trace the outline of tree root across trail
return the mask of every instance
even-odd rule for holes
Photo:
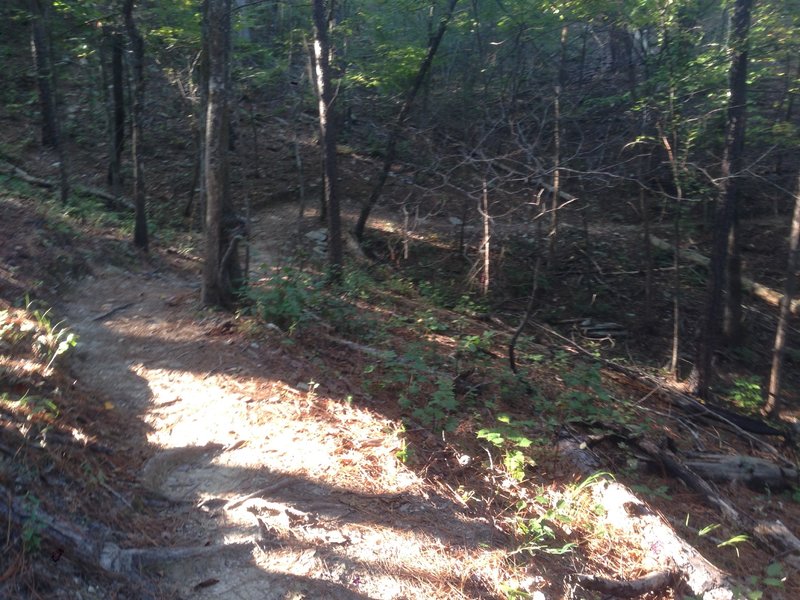
[[[155,548],[128,548],[118,532],[102,536],[115,542],[85,544],[78,559],[95,562],[105,571],[129,578],[156,577],[159,589],[171,589],[181,598],[424,598],[493,595],[502,535],[485,521],[467,516],[454,504],[434,494],[395,458],[399,444],[386,417],[341,401],[321,387],[303,385],[318,375],[310,363],[283,350],[279,332],[269,330],[259,338],[245,338],[233,332],[225,316],[197,313],[195,284],[172,273],[131,274],[110,269],[88,281],[60,308],[82,340],[73,367],[78,384],[107,399],[106,408],[147,423],[147,433],[126,443],[129,463],[139,471],[139,485],[162,500],[171,528]],[[71,531],[66,549],[76,549],[93,534],[56,522],[47,524],[54,538]]]

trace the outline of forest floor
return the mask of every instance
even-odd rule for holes
[[[393,206],[418,189],[398,173],[388,191],[389,206],[375,213],[371,250],[384,264],[364,267],[331,299],[318,287],[320,223],[312,208],[298,221],[290,134],[281,145],[262,149],[272,170],[237,179],[235,193],[252,197],[251,305],[236,313],[213,312],[199,306],[200,263],[196,235],[163,233],[146,256],[130,249],[124,232],[103,220],[58,207],[12,177],[3,178],[0,271],[2,322],[0,477],[9,532],[0,571],[0,597],[100,598],[613,598],[578,586],[578,574],[597,573],[620,580],[643,576],[659,565],[657,545],[604,519],[596,492],[606,485],[592,473],[608,472],[635,492],[679,536],[729,576],[737,597],[798,598],[800,587],[788,557],[756,540],[744,524],[781,520],[790,531],[800,531],[800,504],[795,490],[752,490],[740,483],[720,484],[719,490],[747,519],[734,523],[635,444],[644,438],[681,457],[698,450],[798,463],[789,439],[748,435],[733,425],[682,412],[668,394],[680,390],[660,373],[669,345],[651,332],[670,322],[669,294],[658,300],[654,325],[641,314],[638,228],[615,221],[566,218],[559,275],[551,280],[535,320],[554,329],[527,329],[517,353],[527,387],[507,370],[507,341],[525,303],[531,271],[519,215],[496,223],[498,284],[518,293],[488,315],[483,304],[443,296],[462,259],[454,253],[457,210],[439,212],[411,227]],[[768,349],[772,308],[753,302],[748,313],[754,338],[764,340],[741,355],[725,354],[742,379],[754,374],[742,366]],[[342,189],[362,198],[375,162],[344,148]],[[162,201],[174,197],[174,156],[151,168],[151,193]],[[592,340],[579,329],[586,317],[625,324],[628,338]],[[52,157],[28,154],[16,162],[41,176],[53,176]],[[84,183],[98,185],[99,169],[75,156]],[[701,305],[702,285],[686,290],[689,321]],[[639,379],[614,371],[612,360],[656,376]],[[682,598],[689,591],[675,584],[648,598]],[[669,256],[660,262],[660,290],[669,287]],[[68,331],[78,335],[77,347],[59,354]],[[24,299],[29,291],[52,306],[52,313]],[[790,394],[785,419],[796,419],[797,396]],[[270,303],[285,307],[285,314],[268,313]],[[308,142],[306,164],[313,164],[313,144]],[[345,203],[345,217],[352,220],[354,204]],[[403,259],[403,243],[411,244],[410,260]],[[702,280],[693,266],[683,276]]]

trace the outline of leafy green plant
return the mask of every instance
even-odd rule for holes
[[[532,458],[525,454],[524,450],[531,447],[535,442],[525,434],[525,429],[532,426],[533,422],[528,420],[518,421],[513,421],[511,416],[502,414],[497,417],[498,425],[492,428],[484,428],[477,432],[478,439],[483,439],[504,451],[503,458],[503,463],[510,476],[519,481],[525,479],[525,467],[534,466],[535,462]]]
[[[556,407],[564,421],[589,425],[600,423],[606,426],[610,424],[629,425],[632,420],[629,410],[630,406],[622,400],[611,396],[603,385],[598,363],[579,361],[569,369],[562,372],[562,378],[566,389],[556,399]]]
[[[440,377],[436,382],[436,388],[431,395],[428,401],[421,406],[412,411],[412,415],[426,425],[436,429],[447,428],[449,418],[458,407],[458,402],[454,393],[452,381],[444,377]]]
[[[252,302],[257,316],[265,321],[273,323],[282,329],[292,332],[308,317],[307,309],[315,302],[321,287],[321,281],[316,281],[307,273],[294,267],[286,266],[267,276],[259,285],[248,288],[246,294]]]
[[[734,405],[748,412],[754,413],[758,411],[763,403],[763,399],[761,387],[761,382],[758,376],[753,375],[740,378],[734,381],[732,389],[728,393],[728,397]]]
[[[736,546],[749,540],[749,537],[745,534],[738,534],[716,544],[718,548],[729,547],[733,547],[739,556],[738,548]],[[702,528],[698,532],[698,536],[705,536],[719,528],[720,524],[712,524]]]
[[[431,310],[425,310],[417,319],[417,323],[421,325],[426,331],[433,333],[439,333],[448,331],[449,327],[448,325],[440,321]]]
[[[577,544],[573,542],[558,544],[553,543],[557,538],[557,529],[571,531],[580,517],[592,512],[597,512],[598,508],[593,511],[587,504],[590,500],[589,489],[609,476],[608,472],[599,472],[574,485],[568,486],[554,502],[550,494],[542,492],[534,500],[534,506],[546,507],[541,513],[530,519],[520,518],[517,522],[517,533],[522,536],[522,544],[518,551],[533,553],[564,554],[570,552]],[[526,502],[522,501],[517,505],[520,512],[529,508]]]
[[[476,354],[481,352],[486,353],[490,351],[495,333],[494,331],[485,331],[478,335],[467,335],[462,337],[459,341],[458,347],[460,351],[467,353]]]
[[[665,485],[660,485],[654,488],[649,487],[645,484],[635,484],[631,485],[631,489],[636,492],[652,498],[660,498],[666,500],[670,500],[673,498],[669,493],[669,487]]]
[[[26,309],[36,321],[40,333],[34,338],[34,351],[38,354],[44,356],[47,361],[46,369],[50,368],[57,358],[76,346],[78,342],[78,336],[62,326],[63,321],[53,324],[50,318],[50,307],[43,311],[34,307],[34,303],[26,296]]]
[[[454,311],[473,317],[480,314],[486,313],[488,312],[488,308],[485,302],[479,299],[475,299],[471,295],[465,294],[460,296],[460,297],[453,308]]]
[[[23,547],[26,552],[31,552],[38,551],[41,546],[41,534],[44,529],[44,524],[40,514],[40,502],[38,498],[28,493],[24,499],[23,504],[28,514],[22,526],[21,538],[23,543]]]
[[[38,396],[30,395],[26,392],[18,401],[20,405],[28,408],[33,413],[47,413],[53,416],[58,416],[59,412],[58,406],[50,399]]]
[[[747,577],[747,588],[738,588],[734,590],[736,597],[746,598],[748,600],[761,600],[765,594],[764,588],[776,590],[783,588],[787,577],[785,570],[780,562],[773,562],[766,567],[763,576],[759,575],[755,575]]]

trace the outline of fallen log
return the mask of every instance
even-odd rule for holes
[[[686,466],[701,477],[717,482],[740,482],[753,489],[777,491],[789,488],[798,483],[798,470],[789,468],[785,468],[767,460],[755,457],[739,455],[705,454],[687,454]]]
[[[742,287],[756,297],[778,308],[783,297],[782,293],[777,291],[746,277],[742,277]],[[695,251],[688,249],[680,249],[679,256],[683,259],[694,264],[708,268],[710,262],[709,258]],[[651,234],[649,238],[652,245],[659,249],[671,252],[675,249],[673,244]],[[791,313],[797,315],[800,311],[800,299],[792,299],[790,306]],[[554,193],[554,188],[541,179],[534,179],[535,183],[550,192]],[[559,191],[559,197],[569,202],[577,201],[578,198],[563,191]],[[508,167],[503,167],[508,170],[519,173]]]
[[[794,464],[789,462],[774,446],[743,429],[740,425],[729,418],[729,412],[703,403],[691,396],[669,387],[656,377],[624,365],[597,356],[571,339],[542,323],[532,321],[530,323],[550,336],[558,339],[588,358],[601,364],[609,370],[620,374],[633,380],[652,387],[651,393],[657,392],[683,411],[693,416],[706,416],[725,424],[733,431],[775,457],[779,462],[789,468],[795,468]],[[782,431],[777,433],[785,435]]]
[[[617,581],[596,576],[582,579],[581,585],[610,594],[615,597],[629,597],[676,586],[681,581],[688,587],[692,594],[705,600],[731,600],[734,596],[734,584],[727,575],[704,558],[696,549],[679,537],[669,524],[658,514],[650,509],[629,490],[625,486],[614,481],[604,481],[592,487],[593,499],[604,509],[606,526],[618,530],[625,539],[636,540],[643,553],[641,568],[650,570],[651,575],[637,580]],[[633,594],[638,588],[642,591]]]
[[[635,445],[649,455],[652,460],[662,465],[667,472],[682,481],[691,489],[704,497],[708,503],[714,506],[729,525],[751,535],[755,541],[772,553],[785,555],[783,561],[800,570],[800,540],[790,532],[783,523],[777,520],[773,522],[760,521],[739,512],[732,502],[726,499],[708,482],[683,463],[667,448],[645,440],[638,440]]]
[[[625,580],[617,580],[594,575],[578,575],[577,579],[580,586],[586,589],[600,592],[618,598],[630,598],[642,596],[649,593],[661,592],[674,586],[679,579],[679,574],[673,571],[658,571],[637,579]]]
[[[754,281],[746,277],[742,277],[742,284],[743,288],[758,298],[773,306],[778,307],[783,297],[783,294],[764,285]],[[695,251],[687,249],[681,249],[679,253],[680,257],[685,260],[694,264],[708,268],[710,262],[709,258]],[[651,235],[650,240],[652,245],[659,249],[672,252],[674,248],[673,244],[657,237]],[[792,299],[790,307],[791,313],[796,315],[800,309],[800,299]]]
[[[122,197],[116,196],[103,190],[94,187],[79,184],[71,186],[76,193],[96,197],[104,201],[109,208],[124,210],[134,210],[133,204]],[[22,169],[9,163],[0,163],[0,174],[14,177],[32,185],[48,189],[53,189],[59,186],[56,182],[31,175]]]

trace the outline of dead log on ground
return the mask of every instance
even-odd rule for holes
[[[89,186],[81,185],[74,185],[73,188],[76,193],[84,195],[93,196],[104,201],[109,208],[121,210],[134,210],[133,205],[127,200],[100,189]],[[9,163],[4,164],[0,164],[0,174],[17,178],[29,184],[47,189],[54,189],[60,186],[58,183],[50,180],[32,176],[22,169]]]
[[[673,587],[679,579],[679,574],[673,571],[658,571],[637,579],[625,580],[618,580],[592,575],[578,575],[578,582],[580,586],[586,589],[600,592],[618,598],[630,598],[639,597],[649,593],[661,592]]]
[[[684,464],[699,476],[717,482],[741,482],[753,489],[763,490],[768,487],[772,492],[786,489],[798,483],[798,473],[796,469],[785,468],[764,459],[749,456],[737,455],[707,454],[690,454]]]
[[[676,587],[680,581],[687,586],[693,595],[708,600],[730,599],[734,597],[733,583],[726,574],[707,561],[698,551],[678,536],[662,517],[651,510],[623,485],[613,481],[605,481],[591,488],[594,499],[605,511],[606,527],[618,530],[625,539],[634,540],[643,551],[641,568],[650,570],[653,575],[637,580],[623,582],[597,577],[585,579],[580,583],[585,587],[606,585],[615,586],[616,592],[606,588],[600,590],[618,597],[631,597],[638,594],[629,593],[638,586],[659,584],[661,590],[669,586]],[[640,587],[642,594],[656,589],[645,590]]]
[[[773,306],[779,306],[783,296],[783,294],[746,277],[742,277],[742,287],[756,297]],[[694,264],[708,268],[711,259],[697,252],[687,249],[682,249],[680,252],[680,257],[685,260]],[[673,244],[651,235],[650,238],[652,245],[659,249],[671,252],[673,251]],[[800,309],[800,299],[793,299],[791,302],[791,313],[796,315]]]
[[[714,506],[729,525],[750,535],[759,545],[776,555],[785,555],[784,561],[796,569],[800,569],[800,540],[792,534],[781,521],[770,522],[758,521],[748,515],[739,512],[733,503],[725,498],[708,482],[684,464],[671,452],[666,448],[645,440],[640,440],[635,443],[656,462],[662,465],[669,474],[681,480],[691,489],[704,497],[708,503]]]

